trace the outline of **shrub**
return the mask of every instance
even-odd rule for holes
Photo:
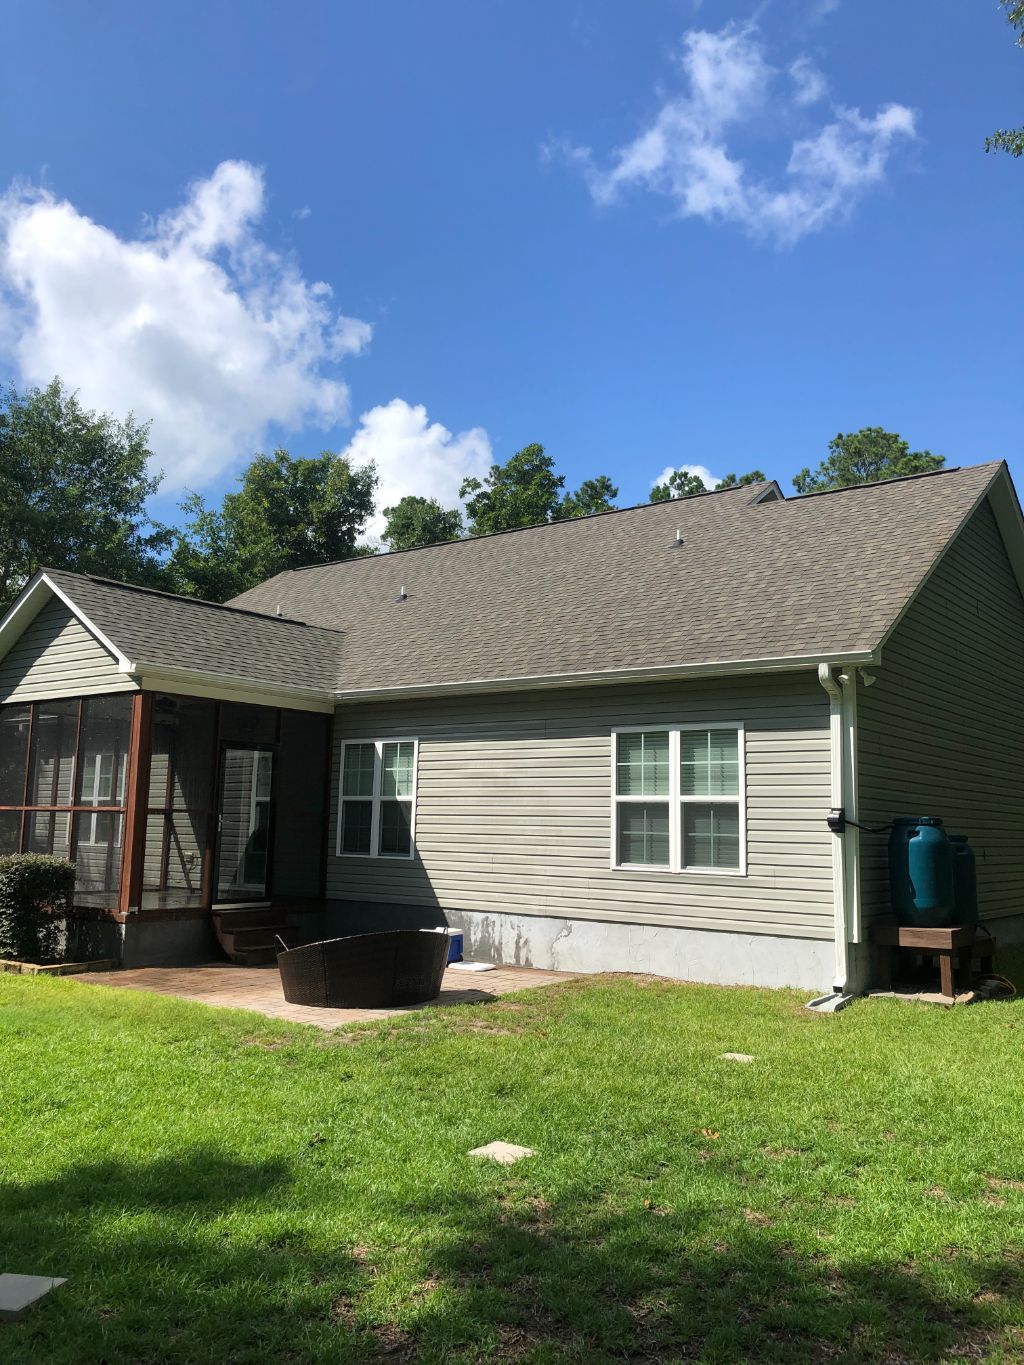
[[[14,854],[0,857],[0,957],[42,963],[55,960],[58,954],[65,920],[70,911],[75,878],[75,864],[68,860],[43,854]]]

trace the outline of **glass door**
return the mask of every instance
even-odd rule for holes
[[[273,752],[269,749],[229,746],[224,749],[218,827],[217,900],[264,899],[267,894],[273,772]]]

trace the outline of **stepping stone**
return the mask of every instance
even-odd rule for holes
[[[754,1055],[734,1052],[727,1052],[720,1055],[720,1059],[736,1061],[742,1063],[751,1063],[755,1061]]]
[[[534,1149],[500,1141],[496,1141],[469,1151],[468,1155],[492,1160],[504,1165],[510,1165],[535,1154]]]
[[[13,1321],[19,1319],[30,1306],[42,1298],[52,1290],[66,1283],[66,1279],[61,1278],[10,1273],[2,1273],[0,1277],[0,1321]]]

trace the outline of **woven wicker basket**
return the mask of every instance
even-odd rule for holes
[[[439,995],[450,943],[446,934],[409,930],[398,930],[342,937],[313,943],[279,953],[278,960],[285,999],[290,1003],[332,1008],[378,1008],[422,1003]]]

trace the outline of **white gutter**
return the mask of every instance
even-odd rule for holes
[[[386,687],[344,688],[336,690],[333,695],[338,702],[388,699],[392,697],[425,697],[450,694],[524,690],[621,682],[654,682],[787,671],[797,671],[830,666],[822,663],[820,655],[797,655],[656,667],[623,668],[569,672],[545,675],[522,675],[425,684],[405,684]],[[878,666],[881,657],[878,650],[863,649],[845,653],[843,658],[853,664]]]
[[[849,668],[834,678],[831,664],[823,662],[818,665],[818,681],[829,696],[830,718],[830,803],[833,812],[843,812],[843,832],[833,832],[832,841],[834,911],[835,965],[834,991],[839,996],[856,988],[851,979],[849,944],[861,942],[859,851],[859,832],[852,822],[857,820],[856,741],[856,669]]]

